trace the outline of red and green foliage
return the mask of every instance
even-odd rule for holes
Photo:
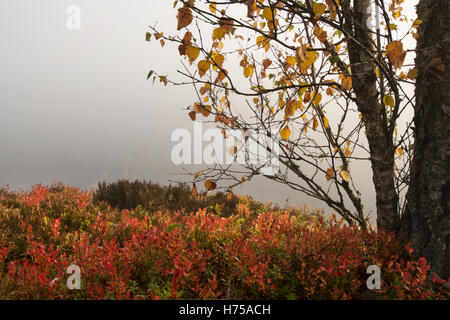
[[[224,218],[203,209],[190,213],[179,211],[159,211],[150,213],[143,209],[121,210],[93,202],[93,194],[66,186],[56,185],[49,187],[38,185],[29,192],[0,191],[0,299],[359,299],[363,298],[386,299],[448,299],[448,289],[443,286],[444,280],[427,275],[429,267],[425,259],[413,260],[407,248],[391,236],[373,231],[362,232],[335,219],[280,209],[252,215],[245,201],[240,202],[233,215]],[[382,289],[372,293],[366,290],[367,267],[373,264],[380,266],[382,271]],[[66,269],[73,262],[81,267],[82,290],[69,290],[66,286]]]

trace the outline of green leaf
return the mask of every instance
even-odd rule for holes
[[[337,63],[339,59],[339,56],[337,55],[333,56],[332,55],[329,59],[329,60],[333,65]]]
[[[150,70],[148,74],[146,79],[148,80],[152,75],[154,72],[153,70]]]
[[[393,97],[389,95],[385,95],[383,99],[384,104],[392,108],[393,106],[394,108],[395,102]]]

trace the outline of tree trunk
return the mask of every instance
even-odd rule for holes
[[[356,96],[358,109],[362,114],[370,150],[370,155],[373,174],[373,178],[376,194],[377,224],[378,228],[391,232],[398,231],[399,223],[397,208],[398,202],[398,197],[395,191],[394,176],[394,149],[392,139],[389,132],[384,109],[380,103],[380,97],[377,87],[376,65],[372,54],[367,51],[373,49],[372,35],[366,27],[369,16],[367,10],[370,5],[370,0],[354,1],[354,11],[352,14],[349,0],[342,2],[346,16],[346,32],[352,35],[353,39],[348,39],[348,46],[353,86]]]
[[[432,271],[444,278],[450,277],[450,253],[449,249],[450,235],[450,214],[449,210],[450,188],[449,184],[450,176],[450,63],[450,0],[421,0],[417,8],[418,18],[423,21],[418,30],[419,34],[417,46],[416,66],[420,72],[416,82],[416,100],[414,122],[415,127],[414,132],[415,143],[408,195],[407,209],[402,219],[402,230],[415,249],[416,255],[426,257],[430,264]]]

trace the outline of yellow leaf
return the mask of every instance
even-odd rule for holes
[[[390,107],[394,107],[395,103],[395,102],[393,97],[389,95],[385,95],[383,99],[384,104]]]
[[[352,153],[349,146],[348,145],[345,149],[345,155],[346,157],[350,157],[350,156]]]
[[[216,4],[210,4],[209,9],[211,12],[211,13],[215,14],[216,12]]]
[[[275,19],[271,21],[268,21],[268,26],[270,31],[273,32],[276,26],[278,26],[278,19]]]
[[[349,76],[347,76],[343,78],[341,82],[341,89],[345,91],[347,91],[351,89],[352,85],[352,78]]]
[[[201,171],[197,171],[194,176],[194,179],[196,179],[202,174],[203,170],[199,170]]]
[[[220,54],[215,53],[212,55],[212,59],[217,66],[222,67],[222,66],[224,62],[224,56]]]
[[[253,67],[250,65],[244,68],[244,77],[248,78],[252,76],[254,71]]]
[[[418,76],[418,70],[415,68],[414,68],[410,70],[409,71],[407,75],[408,78],[412,80],[415,80]]]
[[[341,170],[340,173],[341,178],[345,181],[348,182],[350,181],[350,176],[348,172],[344,170]]]
[[[401,41],[393,41],[387,45],[386,48],[386,54],[388,55],[389,59],[395,68],[401,68],[405,59],[406,53],[407,52],[403,50],[403,45]]]
[[[206,60],[200,60],[198,64],[199,74],[201,78],[209,69],[210,67],[210,62]]]
[[[318,106],[322,98],[322,95],[320,93],[316,93],[315,95],[312,103],[316,106]]]
[[[301,101],[297,100],[298,101],[293,102],[293,105],[292,103],[294,110],[296,110],[301,109],[299,110],[303,111],[303,106]]]
[[[286,63],[292,67],[294,67],[295,66],[297,62],[296,58],[292,56],[288,56],[286,59]]]
[[[302,63],[300,64],[303,70],[306,70],[312,66],[317,59],[316,53],[313,51],[308,51],[307,54],[308,58]]]
[[[213,30],[212,36],[212,40],[216,40],[216,39],[220,40],[224,37],[227,32],[226,28],[222,27],[218,27]]]
[[[190,61],[194,61],[198,58],[200,51],[200,49],[196,47],[192,46],[187,46],[186,51],[186,55],[189,57]]]
[[[323,117],[323,121],[325,129],[326,128],[328,128],[329,124],[329,120],[325,117]]]
[[[313,6],[313,10],[316,18],[322,16],[326,9],[326,5],[321,3],[316,3]]]
[[[403,154],[403,149],[400,147],[395,150],[395,155],[399,157]]]
[[[273,12],[272,9],[269,7],[265,7],[263,10],[263,14],[264,18],[268,21],[273,21],[274,19],[274,14],[276,14],[276,10],[274,8]]]
[[[422,22],[422,20],[418,19],[416,19],[413,24],[412,27],[416,29],[417,29],[417,28]]]
[[[186,7],[183,7],[178,10],[177,19],[178,23],[177,30],[179,30],[187,26],[192,23],[193,17],[193,16],[190,8]]]
[[[288,126],[285,126],[280,132],[281,138],[284,140],[288,140],[290,136],[291,132]]]
[[[318,125],[318,121],[316,116],[314,116],[313,121],[313,130],[315,131],[317,129]]]
[[[216,189],[217,186],[216,183],[210,180],[206,180],[204,184],[207,189],[211,191],[212,190]]]
[[[264,47],[267,52],[269,48],[270,38],[266,38],[266,37],[262,35],[263,36],[258,36],[256,40],[256,45],[257,43],[258,47]]]

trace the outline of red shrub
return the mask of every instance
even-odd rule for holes
[[[0,299],[7,299],[287,299],[448,299],[448,288],[443,286],[445,281],[429,274],[429,267],[424,259],[403,259],[412,253],[392,236],[372,231],[364,232],[344,224],[336,219],[313,218],[280,210],[258,214],[249,214],[249,208],[242,202],[235,215],[225,218],[201,210],[188,214],[167,211],[150,214],[142,209],[120,211],[94,204],[90,193],[63,186],[45,187],[38,185],[29,193],[0,193]],[[382,273],[381,289],[374,292],[366,290],[367,268],[371,265],[379,265]],[[81,268],[81,290],[69,290],[66,285],[68,266],[73,263]]]

